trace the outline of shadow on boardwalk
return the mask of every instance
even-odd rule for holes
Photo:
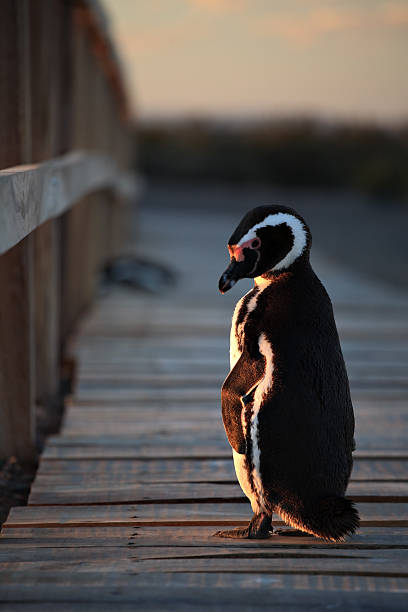
[[[46,609],[58,602],[70,602],[69,609],[81,610],[85,602],[93,602],[95,610],[149,609],[153,610],[228,609],[291,609],[321,609],[378,610],[405,609],[408,584],[408,494],[407,469],[408,400],[407,298],[400,291],[365,279],[314,249],[313,264],[334,300],[337,321],[350,377],[357,422],[357,453],[348,494],[357,501],[362,519],[361,532],[344,544],[330,545],[311,537],[258,541],[221,541],[210,536],[221,526],[245,524],[252,513],[236,482],[229,448],[220,418],[219,389],[228,368],[228,333],[233,304],[246,289],[244,281],[224,297],[217,293],[217,280],[227,260],[225,244],[239,216],[228,203],[221,209],[170,206],[162,192],[155,204],[142,210],[136,251],[178,270],[178,285],[161,297],[117,289],[101,298],[82,326],[71,348],[78,360],[78,380],[60,435],[49,438],[27,507],[13,509],[2,533],[2,565],[0,593],[9,602],[32,602],[17,609]]]

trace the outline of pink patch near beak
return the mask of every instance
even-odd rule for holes
[[[234,257],[237,262],[245,260],[245,257],[243,251],[246,248],[251,249],[255,249],[253,250],[259,249],[261,243],[259,238],[257,237],[249,240],[241,244],[237,245],[228,245],[228,250],[231,257]],[[256,241],[256,247],[251,246]]]

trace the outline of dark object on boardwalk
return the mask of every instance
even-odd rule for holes
[[[21,506],[26,505],[31,486],[36,470],[36,465],[21,465],[15,457],[11,457],[0,463],[0,527],[7,517],[10,507],[15,506]]]
[[[330,300],[324,288],[312,269],[309,260],[311,233],[304,220],[292,209],[280,206],[264,206],[253,209],[245,216],[229,240],[230,265],[221,277],[219,287],[222,293],[228,290],[241,278],[255,278],[255,286],[236,304],[231,331],[231,370],[222,387],[222,415],[228,439],[232,447],[237,477],[244,492],[250,500],[255,516],[247,528],[217,533],[225,537],[268,538],[273,511],[292,527],[328,540],[338,541],[355,532],[359,522],[358,514],[352,503],[344,497],[352,467],[354,418],[347,376]]]
[[[109,261],[104,268],[104,280],[111,284],[122,284],[137,289],[153,293],[159,293],[171,286],[175,284],[176,280],[175,274],[169,269],[163,265],[130,255],[131,256],[120,256]]]

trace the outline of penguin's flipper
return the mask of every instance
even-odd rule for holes
[[[258,381],[262,378],[264,370],[264,358],[259,353],[259,358],[254,358],[245,350],[224,382],[221,395],[222,399],[222,417],[228,440],[232,448],[239,454],[245,454],[246,448],[246,443],[243,431],[241,417],[243,406],[252,401],[252,393]]]
[[[248,393],[242,396],[241,397],[241,401],[244,407],[246,407],[246,406],[254,401],[254,396],[257,386],[253,387]]]
[[[272,528],[272,516],[265,513],[259,513],[254,516],[247,527],[241,527],[230,530],[220,531],[216,532],[213,536],[220,537],[238,539],[266,539],[271,536]]]

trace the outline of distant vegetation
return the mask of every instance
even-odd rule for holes
[[[138,131],[138,167],[147,176],[176,179],[271,183],[282,186],[337,188],[355,189],[380,199],[403,199],[408,201],[408,124],[398,128],[385,128],[374,125],[352,124],[329,124],[311,120],[277,120],[236,123],[225,123],[213,121],[196,120],[192,121],[155,121],[141,126]]]

